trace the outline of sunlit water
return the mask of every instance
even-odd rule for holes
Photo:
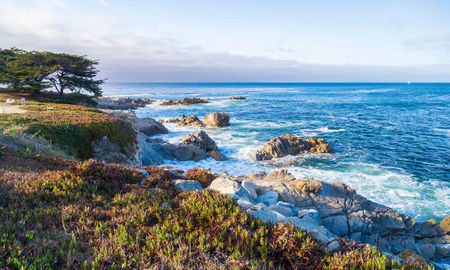
[[[253,84],[149,84],[111,83],[104,87],[105,96],[144,97],[156,99],[155,103],[135,111],[139,117],[151,117],[157,119],[170,119],[193,114],[202,119],[209,112],[227,112],[231,118],[231,126],[224,128],[205,128],[206,132],[216,141],[221,151],[229,157],[228,161],[220,162],[209,159],[197,162],[179,162],[167,160],[164,164],[173,165],[183,170],[195,167],[210,168],[216,172],[226,171],[231,174],[247,174],[263,170],[268,171],[286,169],[298,178],[310,177],[329,182],[344,182],[364,196],[421,220],[432,218],[439,220],[450,214],[450,167],[450,84]],[[288,157],[275,162],[254,162],[251,155],[271,138],[288,134],[304,137],[322,137],[331,143],[336,152],[331,155],[308,155],[301,157]],[[195,97],[209,97],[209,104],[185,106],[159,106],[162,100]],[[167,124],[170,134],[159,136],[173,143],[180,142],[184,135],[200,129],[193,127],[182,127],[172,124]],[[245,95],[248,100],[227,100],[232,95]]]

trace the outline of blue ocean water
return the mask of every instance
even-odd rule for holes
[[[229,157],[229,161],[219,162],[209,159],[197,162],[183,162],[169,161],[165,163],[183,169],[196,167],[209,168],[216,172],[226,171],[231,174],[247,174],[262,170],[268,171],[286,169],[299,178],[310,177],[325,181],[346,183],[362,195],[421,220],[432,218],[439,220],[450,214],[450,84],[352,83],[189,83],[167,84],[137,83],[108,83],[104,88],[104,95],[119,97],[147,97],[158,101],[135,112],[140,117],[148,116],[157,119],[170,119],[193,114],[201,118],[212,111],[227,112],[231,118],[231,126],[224,128],[206,128],[206,132],[218,143],[220,150]],[[253,153],[269,140],[287,133],[303,137],[323,137],[331,144],[337,153],[330,155],[308,155],[300,157],[289,157],[273,162],[256,162],[251,159]],[[206,97],[210,99],[210,103],[190,106],[158,106],[162,100],[179,99],[184,97]],[[173,124],[166,124],[171,133],[159,136],[174,143],[180,142],[184,135],[200,129],[192,127],[179,127]],[[245,95],[248,100],[228,100],[228,96]]]

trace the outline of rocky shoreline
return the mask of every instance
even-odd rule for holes
[[[314,179],[296,179],[284,170],[268,174],[263,172],[245,176],[232,176],[225,173],[220,174],[207,188],[231,197],[243,208],[254,216],[273,223],[288,222],[312,233],[331,251],[339,247],[339,239],[346,239],[375,246],[394,259],[423,264],[434,262],[445,267],[450,259],[450,216],[438,223],[433,220],[418,223],[412,217],[401,214],[388,207],[373,202],[357,194],[353,189],[342,183],[331,184]],[[133,112],[111,111],[104,110],[108,113],[131,123],[137,134],[138,142],[123,152],[106,142],[95,142],[102,148],[121,152],[123,155],[114,162],[115,157],[108,158],[106,151],[100,151],[96,159],[131,165],[153,164],[160,165],[167,159],[176,159],[182,161],[191,160],[195,161],[210,157],[220,161],[226,159],[212,139],[203,131],[188,134],[181,143],[176,145],[150,137],[156,134],[162,134],[170,132],[162,124],[151,118],[138,119]],[[317,153],[333,153],[331,146],[323,140],[311,138],[307,140],[287,135],[272,140],[264,145],[262,149],[255,153],[254,160],[266,160],[289,155],[299,155],[306,152]],[[215,124],[207,124],[207,119],[203,122],[195,116],[183,117],[172,122],[182,125],[191,125],[199,127],[228,125],[230,119],[216,112],[210,118]],[[177,187],[187,190],[201,190],[201,184],[193,180],[175,179]]]

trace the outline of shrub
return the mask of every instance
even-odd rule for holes
[[[123,148],[130,143],[136,142],[136,135],[134,130],[130,124],[119,119],[111,116],[98,110],[75,105],[61,104],[36,104],[23,107],[31,112],[20,114],[0,114],[0,126],[5,127],[23,127],[27,133],[42,137],[50,142],[59,146],[78,159],[88,159],[93,157],[93,151],[91,146],[91,142],[106,136],[114,143]],[[54,110],[47,110],[50,106]]]
[[[189,170],[188,170],[186,174],[187,174],[187,178],[192,180],[196,180],[200,182],[203,188],[205,188],[209,186],[209,185],[217,176],[209,171],[198,168],[194,168]]]

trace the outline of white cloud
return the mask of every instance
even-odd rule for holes
[[[187,45],[173,38],[162,38],[150,31],[157,23],[148,23],[149,31],[142,33],[133,30],[133,23],[100,13],[94,15],[70,12],[70,7],[63,0],[37,1],[36,7],[19,5],[16,1],[0,0],[0,48],[16,47],[31,50],[48,50],[87,55],[92,58],[100,60],[101,75],[109,78],[110,81],[409,81],[435,81],[450,80],[449,67],[389,67],[354,66],[348,65],[340,66],[305,64],[282,57],[278,60],[262,57],[250,57],[228,53],[208,51],[198,45]],[[276,49],[281,56],[289,54],[292,50],[289,46],[281,43]],[[109,3],[100,0],[101,5]]]

